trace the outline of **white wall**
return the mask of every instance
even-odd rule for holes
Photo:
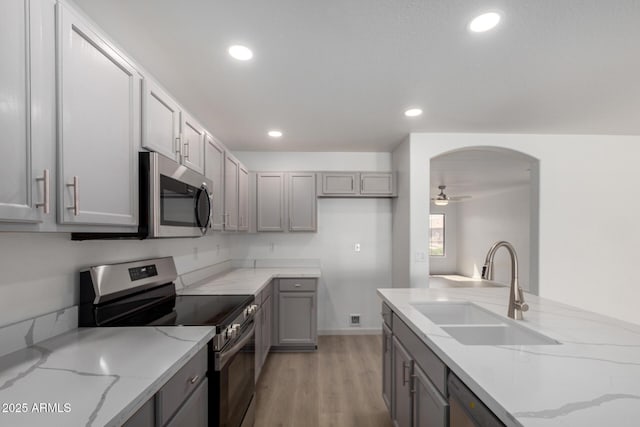
[[[179,274],[205,267],[209,265],[228,260],[230,256],[229,237],[218,234],[197,239],[183,239],[111,241],[89,241],[77,242],[71,241],[69,233],[0,233],[0,326],[8,324],[78,304],[79,271],[88,266],[161,256],[174,256]]]
[[[429,270],[431,275],[444,274],[458,274],[458,268],[457,264],[458,256],[458,243],[459,239],[458,226],[458,209],[459,203],[450,203],[445,206],[437,206],[431,203],[431,209],[430,214],[445,214],[445,252],[444,256],[430,256],[429,261],[430,265]],[[428,215],[425,215],[426,220],[428,221]]]
[[[519,262],[519,283],[523,289],[528,290],[530,281],[529,275],[530,269],[529,255],[530,245],[529,233],[530,221],[530,191],[529,186],[518,187],[483,196],[473,198],[458,204],[458,255],[456,268],[459,274],[470,277],[479,278],[487,251],[494,242],[505,239],[515,247]],[[494,279],[499,282],[509,284],[511,276],[510,259],[506,250],[500,248],[494,259]]]
[[[420,220],[429,209],[429,159],[449,151],[472,146],[499,147],[517,150],[540,160],[539,275],[539,292],[541,296],[640,324],[640,314],[636,303],[640,298],[636,264],[637,244],[640,240],[640,198],[635,197],[640,176],[637,162],[640,157],[640,136],[483,134],[437,134],[417,133],[411,135],[409,143],[411,152],[410,172],[411,186],[409,205],[411,211],[409,228],[411,253],[427,250],[427,242],[421,237],[427,233],[428,223]],[[428,263],[411,262],[409,286],[423,286],[428,273]],[[609,204],[600,203],[603,195],[616,202],[615,209]]]
[[[391,240],[392,216],[390,199],[318,199],[318,233],[262,233],[233,236],[233,257],[255,259],[320,259],[322,271],[318,294],[318,328],[320,333],[380,329],[380,302],[376,295],[376,288],[391,287]],[[391,171],[391,153],[309,153],[235,152],[236,156],[252,171],[321,170],[338,170]],[[348,324],[349,316],[352,312],[361,314],[361,329],[351,328]],[[361,253],[354,252],[354,243],[361,243]]]

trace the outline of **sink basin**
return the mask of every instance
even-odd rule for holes
[[[500,324],[504,323],[504,319],[498,315],[471,303],[443,302],[438,302],[434,303],[428,303],[412,304],[419,312],[428,318],[434,323],[438,325],[481,325]]]
[[[556,345],[561,343],[553,339],[520,325],[516,321],[499,315],[469,302],[430,302],[413,304],[411,305],[452,337],[464,345]]]
[[[559,342],[536,332],[520,326],[504,324],[505,325],[486,326],[442,327],[443,330],[464,345],[556,345],[560,344]]]

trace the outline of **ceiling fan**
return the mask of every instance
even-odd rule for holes
[[[449,196],[444,193],[446,186],[444,185],[439,185],[437,189],[440,189],[440,193],[435,197],[431,199],[435,205],[440,206],[446,206],[450,202],[456,202],[473,197],[468,195],[458,196]]]

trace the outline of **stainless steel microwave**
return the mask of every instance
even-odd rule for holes
[[[160,238],[197,237],[205,235],[210,228],[210,223],[212,216],[212,204],[210,190],[213,182],[201,174],[197,173],[174,161],[157,153],[147,152],[139,152],[139,223],[138,232],[128,233],[72,233],[72,240],[107,239],[137,239]]]

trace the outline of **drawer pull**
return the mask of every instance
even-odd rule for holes
[[[191,384],[195,384],[199,379],[200,378],[199,375],[196,375],[189,380],[189,381]]]
[[[293,287],[300,288],[302,285],[298,283],[297,283],[293,285],[295,286]]]

